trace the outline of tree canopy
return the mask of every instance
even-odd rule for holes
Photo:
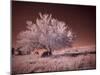
[[[74,35],[72,31],[65,22],[61,21],[60,21],[57,19],[53,18],[51,14],[43,14],[39,13],[39,18],[36,19],[36,23],[31,22],[33,21],[28,21],[26,22],[27,26],[26,27],[27,29],[23,31],[21,31],[18,35],[17,40],[18,38],[17,42],[17,46],[16,47],[21,49],[23,51],[30,51],[34,49],[35,48],[46,48],[47,50],[51,50],[58,49],[71,46],[73,42],[74,38]]]

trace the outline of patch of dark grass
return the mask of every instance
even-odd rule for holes
[[[93,51],[89,52],[84,52],[78,53],[80,52],[70,53],[66,53],[57,55],[53,55],[50,57],[54,58],[58,58],[64,56],[76,57],[80,55],[84,55],[91,54],[96,54],[96,51]]]

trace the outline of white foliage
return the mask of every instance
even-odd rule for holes
[[[20,32],[18,36],[17,45],[18,49],[20,46],[21,50],[25,51],[34,50],[32,49],[37,48],[41,46],[41,47],[44,46],[47,48],[50,47],[48,48],[54,49],[61,48],[71,45],[73,41],[74,36],[72,32],[69,28],[67,24],[66,26],[66,23],[62,21],[60,21],[54,18],[53,19],[51,13],[50,15],[46,14],[42,15],[43,14],[39,13],[40,18],[37,18],[36,21],[35,25],[32,21],[27,21],[26,24],[27,22],[27,27],[26,25],[27,30],[25,31]]]

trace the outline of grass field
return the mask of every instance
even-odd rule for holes
[[[96,67],[96,51],[95,47],[82,47],[78,48],[73,48],[65,49],[54,51],[53,50],[53,55],[48,57],[37,57],[33,54],[27,55],[22,55],[12,56],[12,74],[21,74],[26,73],[24,74],[30,73],[45,72],[63,71],[69,71],[78,70],[82,70],[95,69]]]

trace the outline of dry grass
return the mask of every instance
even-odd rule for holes
[[[91,69],[95,69],[96,67],[96,62],[95,51],[95,47],[91,47],[93,48],[80,48],[76,50],[77,49],[69,49],[58,51],[54,51],[52,56],[48,57],[41,58],[39,57],[35,57],[32,53],[31,55],[17,56],[13,56],[12,61],[12,73],[15,74],[29,73],[42,72],[60,71],[64,71],[77,70]]]

